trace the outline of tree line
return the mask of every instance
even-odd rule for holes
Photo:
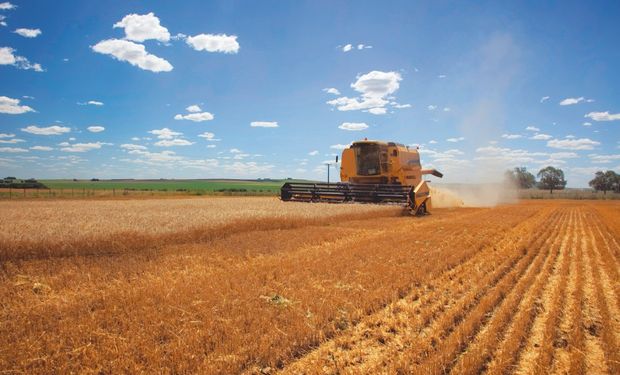
[[[561,169],[549,166],[542,169],[537,173],[536,177],[524,167],[516,167],[512,170],[505,171],[505,177],[508,182],[522,189],[527,189],[536,187],[542,190],[549,190],[551,194],[555,190],[561,190],[565,188],[567,183],[564,173]],[[620,175],[613,171],[609,170],[604,172],[600,171],[596,172],[594,178],[589,182],[589,186],[598,191],[602,191],[605,195],[608,190],[620,193]]]

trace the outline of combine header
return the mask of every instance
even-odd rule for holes
[[[418,150],[396,143],[364,140],[355,142],[348,148],[343,150],[340,174],[342,183],[285,183],[281,189],[281,197],[282,201],[327,202],[335,203],[352,202],[383,204],[402,204],[410,208],[413,214],[424,214],[432,210],[429,184],[421,176],[429,174],[439,177],[444,176],[435,169],[422,169]]]

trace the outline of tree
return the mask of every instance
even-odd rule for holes
[[[588,183],[591,187],[598,191],[602,191],[605,195],[607,191],[611,190],[613,191],[618,189],[620,184],[620,176],[613,171],[609,170],[605,172],[599,171],[595,173],[595,177]]]
[[[537,176],[539,179],[538,188],[546,190],[550,190],[551,195],[554,190],[561,190],[565,188],[567,182],[564,177],[564,172],[560,169],[549,166],[542,169],[538,172]]]
[[[533,187],[536,183],[534,175],[527,171],[526,167],[516,167],[512,170],[506,170],[505,175],[506,179],[513,185],[522,189],[528,189]]]

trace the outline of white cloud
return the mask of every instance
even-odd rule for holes
[[[444,107],[443,110],[445,112],[449,112],[452,110],[448,107]]]
[[[21,143],[25,142],[25,140],[17,138],[13,138],[6,140],[4,139],[0,139],[0,143],[3,144],[14,144]]]
[[[458,137],[454,138],[449,138],[445,140],[448,142],[452,142],[454,143],[459,142],[465,140],[465,138],[463,137]]]
[[[174,68],[167,60],[148,53],[143,45],[134,43],[130,41],[117,39],[109,39],[101,41],[92,47],[93,51],[98,53],[111,55],[116,59],[120,61],[125,61],[144,70],[148,70],[154,72],[166,72],[170,71]]]
[[[620,120],[620,113],[615,114],[611,114],[607,111],[603,112],[591,112],[585,115],[584,117],[589,118],[595,121],[609,121]]]
[[[32,150],[39,151],[52,151],[53,149],[52,147],[44,146],[34,146],[29,148]]]
[[[505,139],[517,139],[522,138],[522,135],[516,134],[504,134],[500,136]]]
[[[37,63],[32,63],[26,58],[22,56],[17,56],[12,53],[16,51],[10,47],[0,47],[0,65],[12,65],[19,69],[28,70],[33,70],[37,72],[42,72],[44,71],[41,65]]]
[[[259,121],[254,121],[250,123],[251,128],[252,127],[257,127],[274,128],[279,127],[277,122]]]
[[[94,125],[96,126],[90,126],[86,129],[89,131],[95,133],[103,132],[105,129],[106,128],[102,126],[98,126]]]
[[[61,151],[68,152],[85,152],[97,149],[99,149],[106,143],[98,142],[93,142],[91,143],[78,143],[69,145],[61,148]]]
[[[588,156],[594,164],[595,163],[610,163],[613,161],[620,160],[620,154],[607,155],[593,154],[588,155]]]
[[[438,108],[437,107],[436,105],[428,105],[427,108],[429,111],[433,111]]]
[[[585,100],[585,98],[583,97],[580,97],[576,98],[567,98],[563,100],[559,103],[561,106],[574,105],[579,103]]]
[[[126,39],[138,42],[144,42],[145,40],[154,39],[163,42],[168,42],[170,39],[170,34],[166,28],[160,25],[160,20],[152,12],[144,15],[132,14],[127,15],[120,21],[113,25],[114,28],[124,28]]]
[[[550,99],[550,96],[544,96],[540,99],[540,103],[542,103]]]
[[[358,77],[357,81],[350,86],[354,89],[366,97],[378,98],[386,96],[393,93],[399,89],[399,82],[403,79],[399,73],[395,72],[372,71],[368,73]]]
[[[340,95],[340,91],[335,88],[324,88],[323,91],[330,94],[336,95]]]
[[[370,113],[376,115],[381,115],[386,114],[387,111],[386,108],[382,107],[379,107],[375,108],[371,108],[367,111]]]
[[[398,109],[409,108],[411,107],[411,104],[400,104],[395,102],[391,102],[393,103],[390,103],[393,107]]]
[[[172,139],[178,136],[182,135],[182,133],[173,131],[171,129],[167,128],[163,128],[161,129],[157,129],[149,131],[147,132],[149,133],[157,136],[158,139]]]
[[[94,100],[90,100],[86,102],[77,102],[77,104],[82,106],[86,105],[103,106],[104,104],[105,103],[98,101]]]
[[[382,108],[390,102],[385,98],[399,89],[399,83],[402,79],[401,75],[396,72],[373,71],[357,77],[356,81],[349,86],[362,95],[358,98],[341,97],[327,102],[327,104],[334,106],[340,111],[363,110],[369,110],[375,108]],[[382,114],[386,111],[379,110],[369,111],[375,114]]]
[[[179,138],[175,139],[171,139],[171,140],[166,139],[159,141],[154,144],[156,146],[162,147],[181,146],[188,146],[193,144],[195,143],[184,139],[180,139]]]
[[[64,127],[55,125],[47,127],[40,127],[33,125],[20,129],[24,132],[39,135],[58,135],[70,132],[70,127]]]
[[[203,133],[198,135],[198,137],[204,138],[208,141],[219,141],[219,139],[215,139],[215,134],[211,132],[205,132]]]
[[[430,140],[429,143],[430,144],[437,144],[438,142],[434,140]]]
[[[447,78],[447,75],[441,74],[437,76],[440,80],[441,79]]]
[[[217,146],[213,144],[209,144],[208,146],[207,144],[207,148],[216,148]]]
[[[526,129],[528,131],[532,131],[536,132],[540,131],[540,129],[536,127],[532,126],[527,126]]]
[[[548,140],[552,138],[552,136],[547,134],[538,133],[528,139],[535,140]]]
[[[5,27],[9,25],[4,20],[6,19],[6,16],[2,15],[0,15],[0,26],[4,26]]]
[[[192,113],[185,115],[178,114],[174,116],[175,121],[176,120],[189,120],[194,122],[198,122],[209,121],[214,119],[214,115],[208,112],[201,112],[199,113]]]
[[[4,96],[0,96],[0,113],[11,114],[21,114],[29,112],[34,112],[34,109],[28,106],[24,105],[20,105],[20,100],[11,98]]]
[[[319,151],[317,150],[312,150],[314,151],[310,151],[308,154],[308,155],[313,156],[315,156],[319,154]]]
[[[15,137],[15,134],[9,133],[0,133],[0,139],[5,138],[10,138]]]
[[[359,131],[367,129],[369,126],[365,123],[359,123],[343,122],[338,128],[343,130],[354,131]]]
[[[352,44],[346,44],[346,45],[342,47],[342,51],[344,52],[348,52],[352,50],[353,47]]]
[[[202,110],[200,106],[196,105],[191,105],[186,108],[186,109],[188,112],[193,113],[201,112]]]
[[[198,34],[198,35],[187,37],[186,41],[194,50],[201,51],[205,50],[209,52],[218,52],[234,54],[238,53],[240,46],[237,40],[237,35],[215,34]]]
[[[9,2],[3,2],[1,3],[0,4],[0,10],[11,10],[17,8],[17,6]]]
[[[592,126],[592,123],[588,122],[585,122],[581,125],[588,127],[588,126]]]
[[[7,147],[0,147],[0,152],[13,153],[19,153],[28,152],[28,150],[23,148]]]
[[[592,150],[596,146],[600,145],[600,142],[592,140],[588,138],[584,138],[580,139],[565,139],[561,140],[557,139],[547,141],[547,146],[553,148],[573,150]]]
[[[371,49],[374,47],[370,45],[360,44],[358,44],[357,47],[358,50],[367,49]]]
[[[15,33],[21,36],[28,38],[34,38],[41,34],[42,33],[40,29],[17,28],[14,32]]]
[[[329,146],[332,149],[343,150],[349,147],[351,145],[349,144],[337,144]]]
[[[131,144],[122,144],[120,147],[127,150],[147,150],[147,147],[141,145]]]

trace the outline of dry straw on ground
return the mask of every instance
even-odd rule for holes
[[[398,210],[359,205],[289,205],[273,200],[234,199],[215,202],[198,200],[125,202],[81,202],[74,206],[47,206],[50,202],[33,202],[10,227],[2,220],[3,241],[14,249],[3,257],[0,285],[0,370],[31,373],[70,372],[299,373],[598,373],[618,373],[620,328],[620,245],[620,203],[537,201],[493,208],[438,209],[432,216],[420,218],[403,217]],[[69,212],[76,217],[63,226],[51,225],[45,217],[65,218]],[[145,239],[147,245],[125,238],[128,229]],[[108,252],[109,236],[124,245]],[[90,241],[100,245],[83,250],[76,246]],[[204,207],[217,207],[210,215]],[[184,221],[194,216],[192,225]]]

